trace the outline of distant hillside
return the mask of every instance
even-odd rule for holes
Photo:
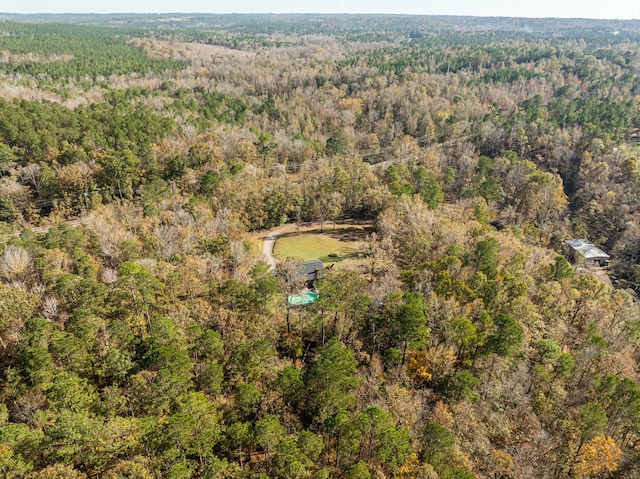
[[[543,38],[547,35],[560,33],[564,35],[580,37],[594,34],[607,35],[617,32],[623,34],[636,35],[640,29],[640,20],[555,19],[551,18],[539,19],[499,17],[434,16],[363,14],[228,14],[182,13],[177,12],[160,14],[130,13],[96,14],[24,14],[0,13],[0,19],[30,22],[44,22],[135,27],[140,28],[165,28],[185,30],[202,30],[257,31],[265,33],[287,32],[306,33],[334,33],[347,31],[353,34],[361,34],[373,31],[384,32],[429,34],[433,33],[495,31]]]

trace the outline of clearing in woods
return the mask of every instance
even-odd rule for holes
[[[372,232],[372,225],[362,225],[344,224],[335,226],[327,225],[321,233],[319,225],[302,227],[284,233],[277,238],[273,251],[274,256],[278,258],[293,257],[305,260],[319,259],[326,263],[334,263],[357,256],[359,243],[365,240],[366,236]]]

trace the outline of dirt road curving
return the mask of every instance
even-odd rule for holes
[[[290,224],[285,224],[269,232],[263,241],[262,251],[266,261],[269,265],[271,270],[275,270],[277,263],[272,253],[274,244],[278,236],[289,230],[296,225]]]

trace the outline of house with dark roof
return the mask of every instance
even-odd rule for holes
[[[308,289],[312,290],[314,281],[323,278],[324,274],[324,267],[322,261],[318,259],[310,260],[301,263],[296,262],[296,270],[292,269],[283,273],[286,275],[286,281],[290,283],[296,283],[300,285],[304,284]],[[275,272],[276,276],[279,272]]]
[[[324,269],[322,261],[318,259],[314,259],[303,262],[303,270],[302,274],[306,275],[306,280],[309,287],[312,287],[314,281],[318,279],[322,279],[323,275],[323,269]]]

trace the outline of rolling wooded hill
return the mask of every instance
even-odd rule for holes
[[[1,14],[0,41],[0,476],[7,478],[458,478],[640,478],[640,316],[636,291],[640,278],[639,22],[345,15],[90,15],[26,16]],[[274,277],[256,245],[264,232],[281,225],[315,223],[324,228],[343,221],[374,225],[359,237],[357,252],[338,262],[315,283],[320,300],[303,308],[290,308],[285,299],[299,289],[300,258],[281,258]],[[599,271],[566,261],[565,239],[585,238],[612,256],[608,271]]]

